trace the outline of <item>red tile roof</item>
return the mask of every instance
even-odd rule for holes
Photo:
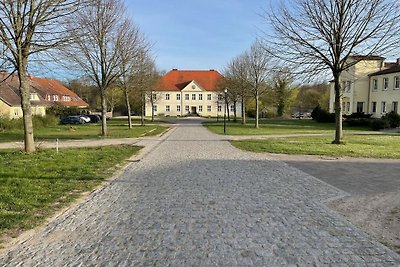
[[[369,74],[369,76],[373,76],[387,74],[393,73],[400,72],[400,65],[396,63],[391,65],[387,68],[373,73]]]
[[[47,101],[47,95],[58,95],[59,100],[55,102],[66,106],[88,107],[87,103],[81,99],[73,92],[64,86],[59,82],[55,80],[34,77],[30,77],[30,90],[37,93],[40,101],[31,101],[31,104],[35,106],[39,105],[46,106],[53,104],[55,101]],[[19,89],[19,80],[16,74],[11,75],[5,72],[0,72],[0,99],[10,106],[21,106],[21,101]],[[71,101],[62,101],[62,96],[69,96],[71,99]]]
[[[217,91],[218,89],[217,87],[219,79],[223,79],[223,77],[218,71],[212,70],[181,70],[173,69],[167,73],[160,79],[159,86],[159,91],[179,91],[186,87],[190,82],[194,81],[207,91]]]

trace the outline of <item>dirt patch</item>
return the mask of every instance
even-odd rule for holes
[[[400,191],[376,194],[355,195],[332,201],[328,205],[346,218],[352,223],[367,233],[371,236],[390,248],[400,254]]]

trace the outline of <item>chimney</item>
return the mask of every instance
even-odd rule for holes
[[[210,71],[216,71],[214,69],[210,69]]]
[[[177,68],[173,68],[172,71],[177,71],[178,69]]]

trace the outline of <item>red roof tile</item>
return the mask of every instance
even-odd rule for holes
[[[160,91],[180,91],[191,82],[194,81],[207,91],[216,91],[218,90],[217,86],[220,79],[223,79],[223,77],[218,71],[212,70],[181,70],[173,69],[167,73],[160,79],[159,88]]]

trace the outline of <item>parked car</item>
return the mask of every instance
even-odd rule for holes
[[[298,113],[292,114],[291,117],[294,118],[300,119],[304,118],[304,114],[299,112]]]
[[[80,116],[69,116],[67,117],[66,117],[60,120],[60,124],[83,124],[85,123],[85,119],[84,121]]]
[[[86,122],[84,123],[87,123],[91,122],[91,118],[86,115],[80,115],[78,116]]]
[[[90,122],[92,123],[96,123],[100,121],[101,121],[101,117],[99,115],[95,114],[89,114],[91,115],[86,115],[90,118]]]

